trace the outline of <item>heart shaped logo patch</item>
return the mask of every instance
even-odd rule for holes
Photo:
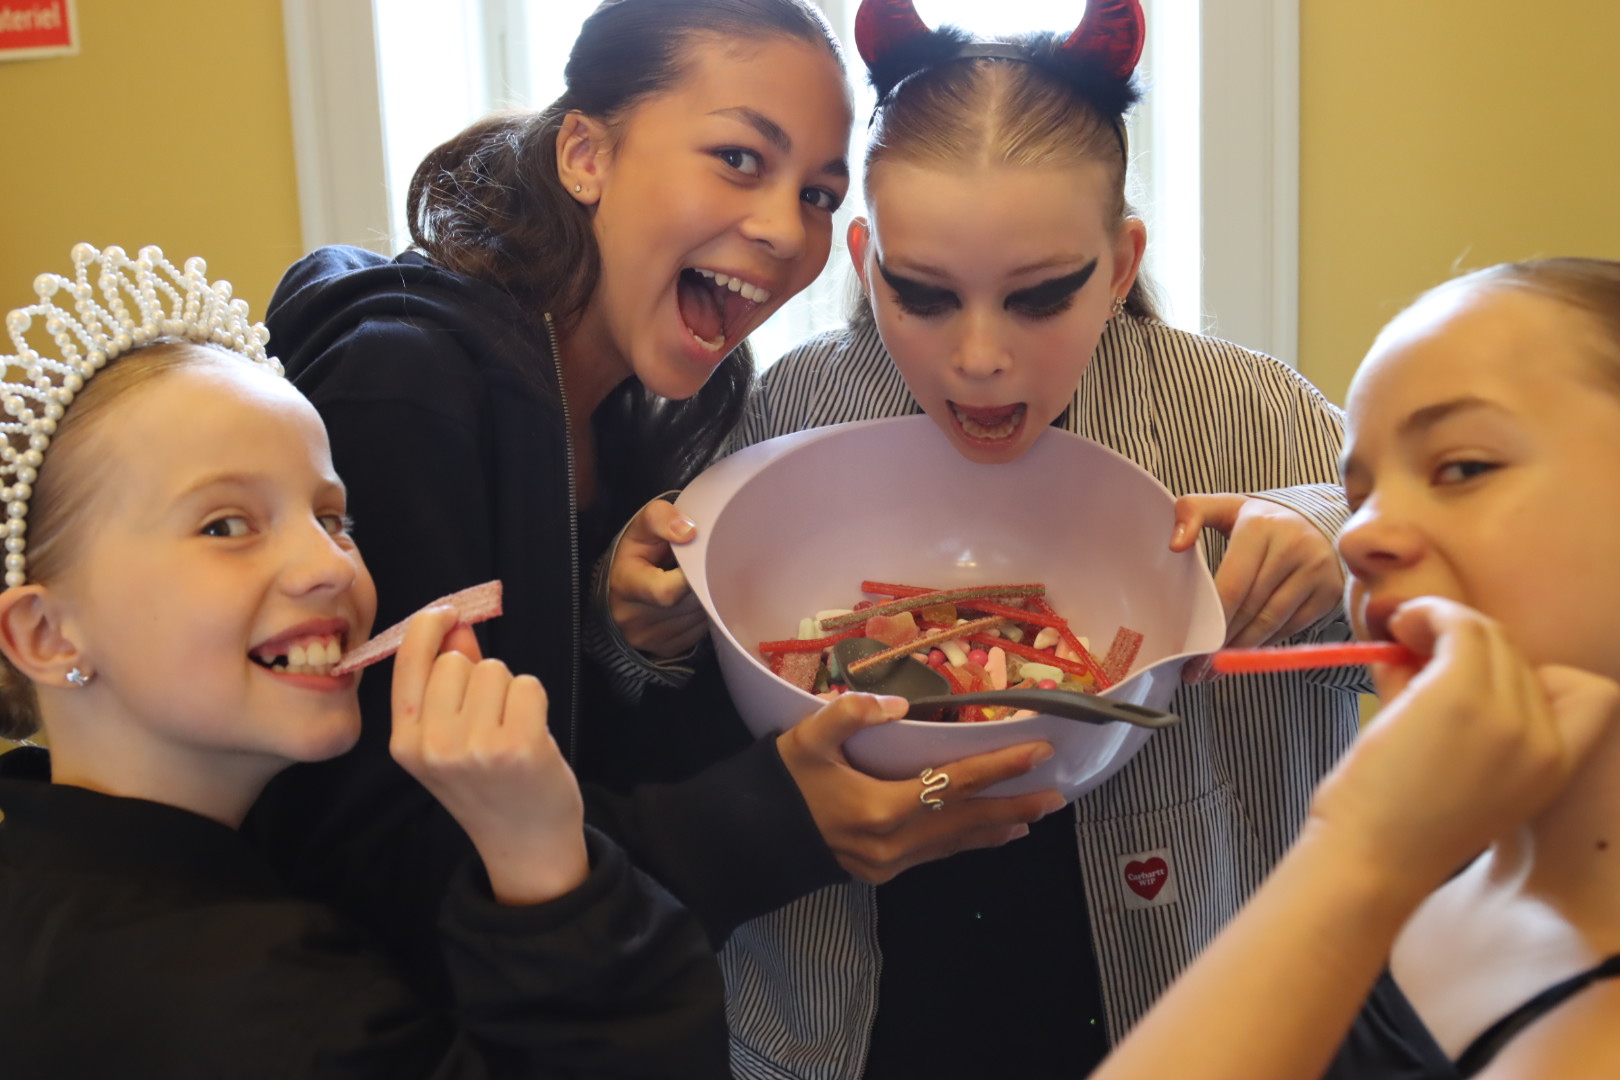
[[[1118,879],[1123,887],[1120,891],[1120,900],[1127,910],[1164,907],[1179,900],[1174,858],[1168,847],[1146,851],[1117,855]]]
[[[1162,858],[1156,856],[1148,860],[1128,862],[1125,867],[1126,884],[1137,895],[1150,901],[1156,897],[1168,879],[1168,866]]]

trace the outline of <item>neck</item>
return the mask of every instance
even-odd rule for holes
[[[630,363],[611,339],[598,297],[594,296],[586,309],[566,325],[557,325],[557,337],[560,345],[559,370],[572,414],[586,427],[583,421],[594,413],[614,388],[632,373]]]
[[[1561,916],[1597,946],[1620,947],[1620,907],[1614,900],[1620,893],[1620,729],[1608,733],[1580,767],[1563,792],[1527,828],[1497,842],[1490,851],[1491,869],[1488,881],[1492,887],[1536,897],[1559,910]]]
[[[137,798],[181,808],[237,829],[268,781],[288,763],[259,754],[179,744],[157,737],[120,717],[110,717],[83,706],[48,711],[43,700],[51,759],[52,782],[77,786],[115,796]]]

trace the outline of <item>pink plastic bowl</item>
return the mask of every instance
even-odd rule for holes
[[[862,579],[947,588],[988,583],[1043,581],[1053,606],[1101,652],[1122,624],[1145,635],[1132,673],[1104,696],[1163,709],[1176,691],[1185,659],[1220,648],[1225,627],[1221,604],[1200,552],[1170,553],[1174,498],[1150,473],[1098,443],[1055,429],[1044,434],[1026,456],[1008,465],[980,465],[962,459],[928,417],[914,416],[819,428],[759,443],[719,462],[688,485],[676,505],[699,526],[696,539],[675,549],[680,563],[708,614],[725,682],[743,718],[758,737],[788,729],[824,703],[773,675],[755,651],[761,641],[793,637],[802,617],[859,601]],[[1152,732],[1120,723],[1096,726],[1044,715],[970,725],[901,720],[863,732],[845,745],[850,761],[875,777],[901,779],[972,754],[1042,738],[1054,745],[1055,757],[1027,775],[988,790],[990,795],[1056,788],[1072,799],[1103,782],[1130,759]]]

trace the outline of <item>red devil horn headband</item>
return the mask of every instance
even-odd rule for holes
[[[1145,36],[1144,19],[1140,0],[1089,0],[1082,22],[1059,50],[1062,54],[1096,64],[1101,70],[1122,80],[1130,77],[1141,55]],[[898,45],[931,31],[915,9],[912,0],[863,0],[856,16],[855,31],[857,48],[869,69]]]
[[[1077,57],[1088,57],[1103,70],[1121,79],[1129,78],[1140,59],[1145,39],[1144,15],[1139,0],[1088,0],[1087,8],[1080,24],[1060,49],[1062,53]]]

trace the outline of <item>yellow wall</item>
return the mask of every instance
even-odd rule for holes
[[[77,56],[0,64],[0,312],[31,301],[30,283],[39,272],[69,270],[68,250],[79,241],[130,248],[156,242],[172,257],[205,256],[213,277],[229,279],[259,317],[282,270],[300,254],[300,230],[280,1],[270,0],[76,0],[82,46]]]
[[[1337,402],[1377,329],[1418,293],[1459,270],[1539,255],[1571,254],[1620,257],[1620,1],[1566,0],[1532,5],[1519,0],[1301,0],[1301,259],[1300,362],[1302,371]]]
[[[1378,327],[1416,293],[1462,267],[1539,254],[1582,253],[1620,257],[1620,68],[1620,0],[1565,0],[1533,8],[1520,0],[1301,0],[1301,367],[1336,401]],[[0,310],[29,300],[28,283],[40,270],[64,267],[72,243],[160,244],[172,255],[205,254],[215,275],[229,278],[260,314],[282,269],[301,252],[279,0],[77,0],[84,50],[76,57],[0,64]]]
[[[1330,397],[1340,401],[1355,365],[1382,323],[1417,293],[1461,268],[1544,254],[1589,254],[1620,258],[1620,107],[1620,0],[1563,0],[1535,6],[1520,0],[1301,0],[1301,367]],[[99,245],[159,243],[172,255],[203,254],[261,314],[281,270],[301,253],[280,3],[271,0],[77,0],[83,48],[78,57],[0,64],[0,311],[30,300],[27,284],[43,269],[66,269],[68,247],[82,239]]]

